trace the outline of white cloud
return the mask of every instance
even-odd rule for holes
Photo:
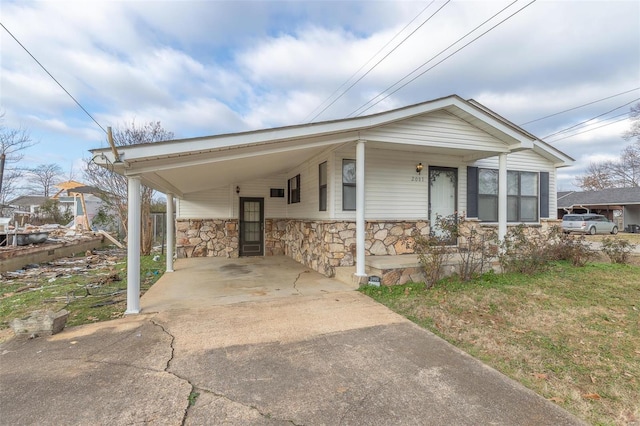
[[[328,2],[56,1],[3,2],[3,22],[104,127],[130,121],[159,121],[179,138],[300,123],[418,13],[427,4],[415,2]],[[366,114],[455,93],[480,102],[518,124],[639,86],[640,60],[639,2],[582,2],[548,1],[538,2],[371,109]],[[64,150],[66,159],[82,157],[88,148],[104,144],[104,135],[5,32],[1,32],[2,58],[0,65],[1,108],[6,111],[6,125],[26,124],[43,141],[36,156],[51,148],[53,156]],[[451,2],[317,120],[343,118],[510,2]],[[580,164],[597,155],[617,154],[626,143],[618,136],[628,123],[623,122],[552,144],[578,159]],[[525,126],[536,135],[545,136],[640,96],[638,92]],[[410,26],[414,28],[443,3],[436,3]],[[389,51],[389,46],[376,59]]]

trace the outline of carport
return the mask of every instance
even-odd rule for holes
[[[621,231],[630,229],[640,224],[640,187],[630,187],[628,188],[612,188],[600,191],[564,192],[558,192],[558,217],[561,218],[568,213],[593,213],[602,214],[613,220],[615,211],[620,212],[621,223],[618,225]]]
[[[301,264],[286,256],[270,256],[264,257],[219,258],[182,258],[176,260],[174,272],[170,274],[164,274],[141,298],[141,309],[145,312],[163,312],[177,309],[198,308],[247,302],[259,302],[294,296],[315,296],[336,292],[355,290],[356,285],[349,285],[335,279],[327,277]]]

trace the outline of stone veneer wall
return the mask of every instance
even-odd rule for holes
[[[540,224],[525,224],[524,234],[530,237],[544,237],[549,235],[554,227],[561,228],[562,221],[555,219],[541,219]],[[473,228],[479,233],[495,233],[497,236],[498,228],[497,224],[484,224],[476,219],[465,219],[460,225],[459,229],[461,242],[464,243],[464,241]],[[518,226],[518,224],[512,224],[510,222],[507,226],[507,232],[511,228]]]
[[[328,221],[289,219],[265,219],[265,255],[286,255],[311,268],[330,277],[335,275],[335,267],[344,266],[353,266],[355,255],[355,222],[339,221]],[[392,255],[414,253],[414,231],[426,236],[430,229],[427,221],[367,221],[365,225],[365,255]]]
[[[265,219],[265,256],[286,255],[303,264],[329,277],[335,276],[335,267],[355,265],[355,222],[346,221],[287,219]],[[177,256],[181,258],[188,257],[239,257],[239,232],[237,219],[179,219],[176,226],[177,236]],[[429,221],[365,221],[365,256],[414,254],[415,233],[425,236],[430,233]],[[404,271],[394,270],[384,270],[389,274],[389,278],[384,280],[384,284],[391,284],[391,277],[400,276],[396,284],[415,278],[421,273],[417,265]],[[497,232],[497,225],[484,225],[477,220],[467,219],[460,226],[462,240],[472,227],[481,232]],[[562,224],[559,220],[543,219],[539,225],[526,227],[546,235],[552,227]]]
[[[239,255],[239,244],[238,219],[178,219],[176,225],[176,254],[178,258],[193,257],[224,257],[237,258]]]

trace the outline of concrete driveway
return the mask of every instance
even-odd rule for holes
[[[5,424],[75,424],[260,425],[389,425],[393,424],[448,425],[570,425],[582,423],[563,410],[361,294],[340,287],[339,283],[301,287],[301,279],[313,279],[312,272],[298,272],[300,278],[273,284],[265,294],[248,285],[248,295],[236,303],[225,297],[189,301],[185,295],[174,305],[160,295],[146,298],[143,305],[150,313],[102,323],[73,328],[47,338],[11,340],[0,345],[0,423]],[[167,275],[185,290],[191,282],[180,281],[180,271]],[[259,268],[253,272],[264,277],[270,273]]]

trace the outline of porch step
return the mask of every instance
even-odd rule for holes
[[[335,267],[335,274],[334,279],[344,283],[351,286],[356,284],[355,274],[356,270],[356,266],[346,266],[342,267]]]
[[[424,282],[425,279],[424,272],[419,262],[418,256],[413,254],[406,255],[384,256],[367,256],[365,259],[365,273],[369,276],[379,276],[383,285],[388,285],[403,284],[409,282]],[[335,267],[335,279],[350,285],[359,285],[358,280],[355,276],[356,266],[348,267]],[[450,260],[443,265],[443,274],[447,276],[458,272],[462,260],[460,254],[454,254]],[[486,265],[495,269],[498,265]]]

